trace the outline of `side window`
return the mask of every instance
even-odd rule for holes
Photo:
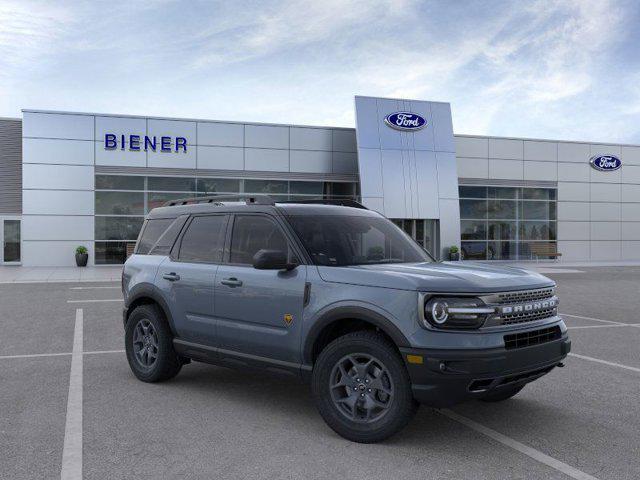
[[[160,237],[174,221],[173,217],[168,219],[150,219],[146,221],[143,231],[136,250],[136,254],[148,254],[150,250],[155,244]]]
[[[231,242],[230,263],[243,264],[252,264],[254,255],[261,249],[281,250],[288,255],[289,251],[287,240],[280,228],[275,222],[264,216],[239,215],[235,217]]]
[[[168,255],[170,252],[181,230],[188,218],[188,215],[182,215],[175,220],[165,231],[156,242],[149,253],[151,255]]]
[[[191,262],[201,262],[220,263],[222,259],[222,255],[224,244],[225,228],[227,221],[227,216],[223,215],[213,215],[209,216],[197,216],[193,218],[182,238],[178,258],[180,261]]]

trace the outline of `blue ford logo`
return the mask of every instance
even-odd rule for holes
[[[591,158],[590,161],[591,166],[596,169],[602,171],[614,171],[620,168],[622,164],[620,159],[615,156],[609,155],[599,155]]]
[[[384,120],[387,125],[394,129],[406,131],[415,131],[424,128],[427,124],[426,119],[419,115],[414,113],[404,112],[396,112],[386,116]]]

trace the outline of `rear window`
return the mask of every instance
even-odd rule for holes
[[[178,258],[182,262],[191,262],[220,263],[222,259],[222,255],[224,246],[224,237],[226,230],[226,226],[228,217],[225,215],[210,215],[206,216],[197,216],[193,218],[182,238]]]
[[[137,254],[148,254],[152,248],[167,229],[174,221],[176,219],[170,218],[168,219],[150,219],[146,221],[140,237],[136,251]]]

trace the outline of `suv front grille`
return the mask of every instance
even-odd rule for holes
[[[503,314],[501,318],[502,318],[502,325],[510,325],[517,324],[539,320],[551,317],[556,315],[556,308],[548,308],[546,309],[538,310],[534,312],[525,312],[509,314]]]
[[[546,319],[557,315],[558,298],[555,295],[555,287],[548,287],[546,288],[507,292],[502,292],[481,297],[487,305],[496,307],[496,315],[491,316],[487,321],[485,326],[507,325],[512,325]]]
[[[504,336],[505,346],[506,349],[511,349],[522,348],[549,342],[557,339],[561,337],[561,332],[558,326],[532,331],[506,335]]]
[[[545,299],[553,297],[555,293],[553,288],[546,288],[542,289],[510,292],[501,293],[497,295],[499,304],[505,304],[526,302]]]

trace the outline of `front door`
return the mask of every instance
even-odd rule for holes
[[[228,219],[228,215],[200,215],[192,217],[185,228],[184,232],[174,247],[170,258],[165,259],[159,266],[156,283],[168,300],[174,325],[179,338],[186,341],[211,346],[215,344],[216,330],[214,316],[214,285],[216,273],[222,259]]]
[[[19,217],[0,217],[0,239],[2,243],[0,251],[0,262],[4,264],[20,264],[21,260],[21,230]]]
[[[306,276],[306,266],[300,265],[291,271],[277,270],[257,270],[252,267],[253,256],[261,249],[281,250],[288,253],[290,259],[294,260],[295,255],[281,224],[272,216],[254,214],[243,215],[237,214],[234,219],[227,261],[218,268],[215,287],[215,307],[219,347],[223,350],[254,356],[295,363],[300,363],[299,347]]]

